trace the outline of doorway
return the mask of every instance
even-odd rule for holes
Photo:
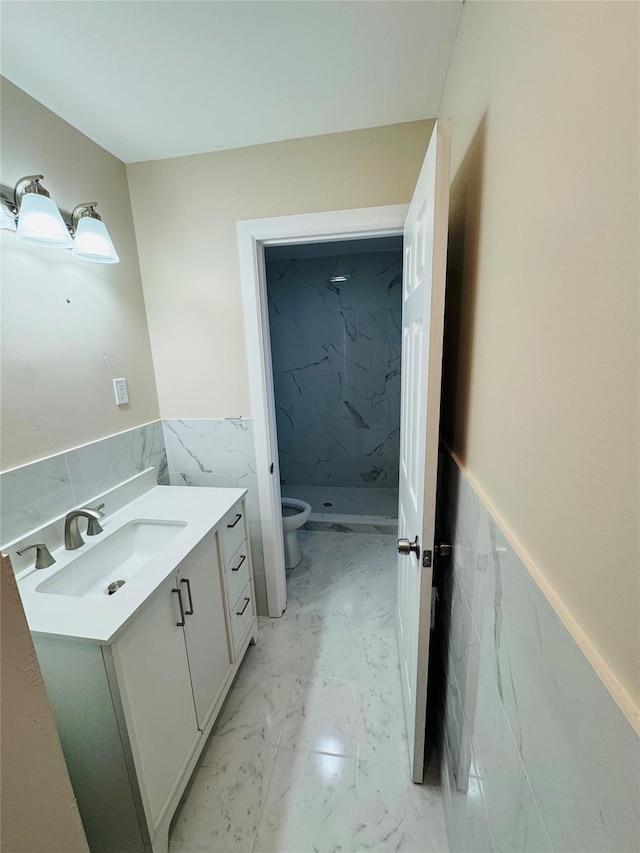
[[[388,237],[401,238],[409,205],[389,206],[245,221],[238,223],[238,238],[254,430],[258,486],[260,505],[267,600],[269,616],[280,616],[286,608],[286,580],[284,561],[276,414],[268,310],[265,250],[271,247],[294,246],[311,243],[322,243]]]
[[[402,237],[379,238],[269,247],[265,249],[266,275],[281,493],[283,501],[301,501],[312,507],[306,528],[341,532],[397,534],[400,415],[400,381],[402,286]],[[287,568],[295,567],[289,558]]]

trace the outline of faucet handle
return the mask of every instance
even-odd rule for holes
[[[87,535],[92,536],[97,535],[103,532],[103,529],[98,520],[90,517],[87,522]],[[98,514],[102,517],[104,515],[101,513]]]
[[[87,509],[92,511],[98,516],[95,519],[90,516],[87,520],[87,536],[93,536],[103,532],[103,529],[99,522],[98,518],[103,518],[105,514],[101,511],[104,507],[106,503],[102,502],[95,507],[87,507]]]
[[[42,569],[52,566],[56,561],[52,556],[46,544],[42,543],[30,545],[20,549],[15,552],[20,556],[25,552],[35,548],[36,552],[35,569]]]

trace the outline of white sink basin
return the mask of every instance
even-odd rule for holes
[[[48,579],[36,587],[36,592],[86,598],[103,598],[108,596],[107,586],[116,581],[129,581],[187,525],[184,521],[133,520],[98,542],[87,552],[78,551],[78,556]]]

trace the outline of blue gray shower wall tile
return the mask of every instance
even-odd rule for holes
[[[295,430],[285,427],[282,436],[279,430],[280,468],[281,481],[286,484],[302,485],[383,488],[397,488],[399,472],[399,433],[398,428],[357,430],[341,429],[327,430],[320,424],[305,430]]]
[[[17,468],[0,474],[0,538],[3,544],[21,537],[61,515],[73,507],[86,502],[102,492],[120,484],[148,468],[155,467],[160,478],[166,473],[166,457],[161,423],[156,421]]]
[[[402,252],[374,253],[268,262],[267,274],[272,355],[281,474],[284,483],[392,488],[398,486],[398,431],[400,416],[401,285]],[[350,281],[339,285],[328,280],[337,269],[349,271]]]

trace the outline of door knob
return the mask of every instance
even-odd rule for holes
[[[407,555],[413,552],[419,560],[420,554],[420,546],[418,537],[417,535],[412,543],[409,539],[404,538],[398,539],[397,548],[399,553]]]

